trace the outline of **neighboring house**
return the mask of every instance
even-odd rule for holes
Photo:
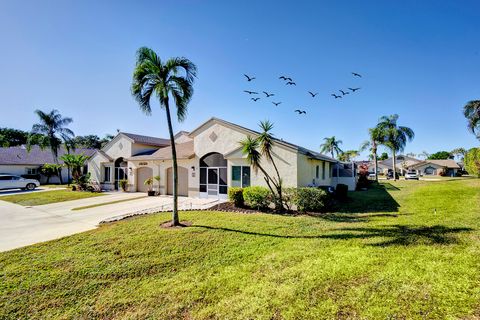
[[[411,166],[421,162],[421,160],[411,157],[404,155],[396,155],[396,171],[402,175],[408,170]],[[385,159],[387,160],[378,161],[378,173],[386,174],[390,170],[392,170],[393,164],[393,158],[389,157],[391,158]],[[369,167],[369,172],[374,172],[374,166],[373,161]]]
[[[266,186],[264,178],[260,171],[256,173],[251,167],[242,152],[239,142],[249,136],[256,137],[260,133],[217,118],[212,118],[191,132],[180,131],[175,136],[178,164],[178,195],[205,198],[226,198],[228,187],[244,187],[252,185]],[[169,195],[173,193],[171,149],[168,140],[150,137],[119,133],[112,141],[94,155],[88,163],[92,177],[100,182],[104,189],[117,189],[119,179],[128,178],[129,191],[146,191],[145,180],[153,176],[160,176],[160,183],[155,182],[153,187],[161,193]],[[312,185],[321,186],[336,186],[336,181],[332,178],[331,167],[337,160],[279,139],[275,139],[273,155],[285,187],[299,187]],[[274,167],[263,158],[262,165],[268,173],[274,175]],[[136,140],[134,136],[142,138]]]
[[[428,160],[422,161],[413,165],[408,168],[412,170],[416,170],[418,174],[423,175],[436,175],[455,176],[461,168],[453,159],[449,159],[447,160]]]
[[[3,173],[15,175],[40,175],[40,182],[45,183],[47,179],[45,176],[41,175],[40,168],[46,163],[55,163],[51,150],[49,148],[43,149],[37,146],[32,146],[29,152],[25,146],[17,146],[15,147],[0,148],[0,173]],[[83,154],[90,157],[95,151],[95,149],[89,149],[77,148],[76,150],[69,152],[73,154]],[[62,170],[62,176],[63,182],[68,182],[68,170],[64,167]],[[60,183],[59,177],[51,177],[49,183]],[[67,153],[64,148],[59,148],[59,158],[63,155]],[[59,164],[63,164],[60,158],[59,160]],[[85,173],[89,168],[84,168]]]

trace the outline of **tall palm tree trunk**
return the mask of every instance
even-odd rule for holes
[[[377,149],[376,144],[373,140],[373,151],[374,163],[375,177],[375,181],[378,182],[378,164]]]
[[[173,171],[173,200],[172,223],[173,226],[179,226],[178,205],[178,171],[177,160],[176,149],[173,130],[172,125],[168,99],[165,102],[165,106],[168,125],[170,140],[172,153]]]
[[[393,157],[392,161],[393,159],[393,180],[396,181],[396,153],[394,147],[392,150]]]
[[[52,149],[51,149],[55,165],[59,165],[58,156],[58,151],[55,146],[52,146]],[[61,168],[58,168],[57,171],[57,175],[59,179],[61,185],[62,183],[63,185],[63,181],[61,173]]]

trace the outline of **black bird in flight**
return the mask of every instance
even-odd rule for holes
[[[300,114],[306,114],[306,111],[297,109],[293,112],[297,112],[300,116]]]
[[[244,92],[250,94],[250,95],[253,94],[259,94],[256,92],[245,90],[244,90]]]
[[[349,94],[349,92],[346,92],[342,90],[338,90],[342,93],[343,96]]]
[[[251,98],[251,100],[255,101],[255,102],[261,98],[258,97],[256,98]]]
[[[247,82],[248,80],[249,82],[257,78],[253,77],[249,77],[249,76],[245,74],[243,75],[247,78]]]
[[[352,75],[358,77],[362,77],[360,74],[353,72],[352,71]]]
[[[284,76],[280,76],[279,79],[286,80],[287,80],[287,77]]]
[[[335,94],[331,94],[331,97],[332,95],[335,99],[339,98],[342,98],[342,96],[339,96]]]
[[[275,104],[273,105],[277,106],[282,103],[280,102],[272,102],[272,104]]]
[[[271,94],[265,91],[262,92],[266,95],[267,98],[271,96],[274,96],[274,94]]]
[[[361,89],[360,87],[358,88],[347,88],[350,90],[353,92],[354,92]]]
[[[285,84],[288,85],[295,85],[296,87],[296,83],[292,81],[289,81]]]
[[[313,97],[314,97],[319,93],[313,93],[310,91],[307,92]]]

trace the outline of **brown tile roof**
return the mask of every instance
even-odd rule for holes
[[[130,157],[128,160],[168,160],[172,159],[171,152],[171,148],[169,145],[168,147],[162,148],[156,151],[150,155],[143,155]],[[189,159],[195,156],[193,140],[183,143],[175,144],[176,147],[177,159]]]
[[[136,143],[155,146],[165,146],[170,145],[170,140],[168,139],[159,138],[150,136],[147,136],[129,133],[121,132],[121,134],[122,134],[133,140],[134,143]]]
[[[454,169],[460,169],[460,167],[455,161],[451,159],[446,159],[448,160],[426,160],[416,164],[411,167],[418,167],[429,163],[437,165],[443,167]]]

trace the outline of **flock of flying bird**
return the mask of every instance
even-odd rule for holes
[[[337,94],[333,93],[330,95],[336,99],[342,98],[347,95],[352,94],[361,89],[360,87],[350,87],[345,90],[338,90],[341,94]],[[296,86],[296,82],[290,77],[285,76],[281,75],[278,79],[283,80],[286,86]],[[262,98],[255,96],[260,94],[259,92],[247,90],[243,91],[249,95],[254,95],[251,98],[252,101],[256,102]],[[248,83],[256,79],[255,77],[244,74]],[[262,91],[266,98],[269,98],[275,95],[274,93],[270,93],[266,91]],[[293,111],[300,115],[308,113],[304,110],[297,109]],[[312,96],[310,97],[315,98],[318,94],[318,92],[306,91]],[[361,74],[355,72],[351,72],[354,77],[362,78]],[[275,106],[279,106],[282,102],[276,102],[272,101],[271,103],[275,105]]]

